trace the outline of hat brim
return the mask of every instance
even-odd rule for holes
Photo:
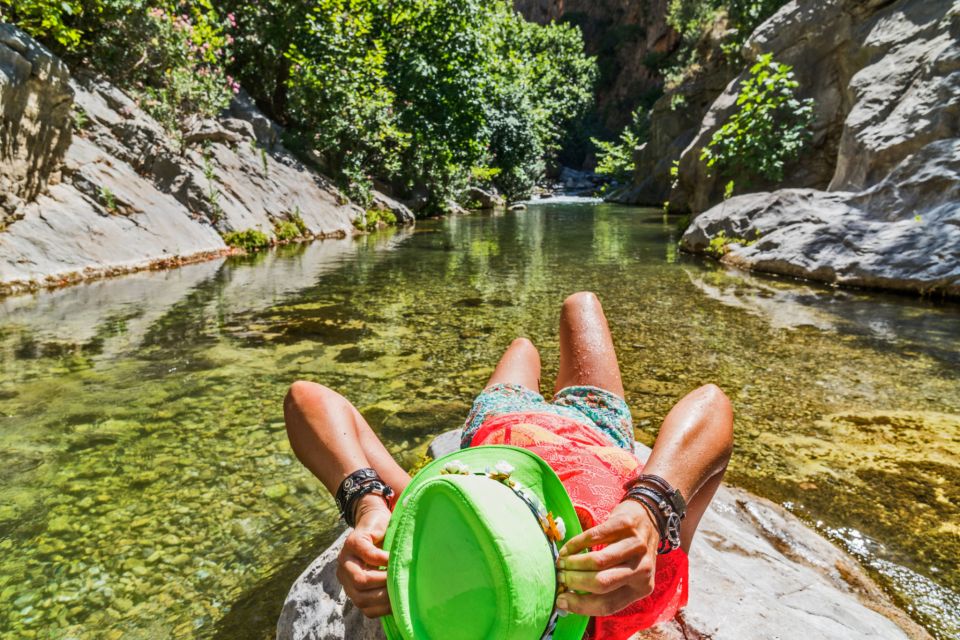
[[[562,518],[566,526],[566,535],[559,546],[583,531],[573,504],[558,476],[544,460],[529,450],[506,445],[485,445],[457,451],[432,461],[420,470],[398,498],[394,511],[395,516],[404,509],[404,499],[426,481],[439,475],[448,461],[458,460],[477,473],[504,461],[514,467],[514,477],[526,487],[534,491],[551,513]],[[559,619],[552,637],[556,640],[581,640],[590,617],[574,614],[567,614]],[[392,615],[380,618],[387,640],[404,640]],[[392,517],[384,539],[384,549],[389,552],[399,518]],[[388,583],[390,578],[388,569]]]

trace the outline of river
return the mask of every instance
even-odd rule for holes
[[[557,316],[563,296],[585,288],[599,293],[611,323],[640,440],[651,443],[660,420],[679,396],[708,381],[722,385],[735,404],[737,436],[728,480],[783,504],[860,559],[891,594],[940,639],[960,637],[960,310],[958,306],[731,272],[710,261],[678,253],[676,223],[651,210],[573,202],[532,205],[526,211],[421,222],[415,228],[354,239],[330,240],[159,272],[147,272],[40,294],[0,299],[0,633],[10,638],[270,638],[287,586],[339,530],[332,501],[292,455],[283,429],[281,404],[287,385],[298,378],[322,381],[352,399],[403,464],[414,465],[432,436],[459,425],[503,349],[516,335],[528,335],[542,349],[545,387],[557,370]]]

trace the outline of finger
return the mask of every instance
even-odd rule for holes
[[[611,615],[630,605],[635,599],[633,593],[627,588],[622,588],[618,591],[608,594],[601,595],[589,594],[578,594],[567,592],[560,594],[557,599],[557,607],[570,612],[587,616],[602,616]]]
[[[382,567],[387,565],[389,556],[387,552],[376,546],[370,538],[365,536],[359,536],[353,545],[353,549],[358,557],[369,566],[374,567]]]
[[[558,561],[558,567],[563,570],[586,571],[597,571],[621,564],[635,564],[645,556],[647,549],[646,543],[635,536],[631,536],[612,543],[602,549],[583,554],[576,554],[565,557],[561,557]]]
[[[382,617],[391,613],[391,608],[388,603],[385,605],[380,605],[363,609],[361,611],[365,617],[372,619]]]
[[[590,547],[615,541],[623,537],[622,534],[628,530],[620,520],[609,520],[580,534],[570,539],[561,549],[559,553],[561,557],[572,555]]]
[[[351,598],[355,605],[359,608],[363,610],[379,607],[388,606],[389,602],[387,588],[381,588],[375,590],[358,592],[355,597]]]
[[[387,574],[386,571],[375,569],[369,569],[359,561],[353,558],[347,558],[343,564],[346,580],[344,586],[350,586],[356,591],[364,591],[381,588],[386,585]]]
[[[626,565],[622,565],[600,571],[561,571],[559,577],[560,582],[565,585],[568,589],[587,592],[595,594],[608,594],[630,584],[631,580],[636,572],[634,568]]]

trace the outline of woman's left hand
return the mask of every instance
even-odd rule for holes
[[[659,534],[652,517],[645,507],[633,500],[627,500],[616,507],[605,522],[582,533],[569,540],[560,551],[558,562],[560,582],[571,590],[560,594],[557,600],[557,608],[588,616],[602,616],[614,614],[651,593],[653,589]],[[600,544],[606,545],[603,549],[586,553],[579,552]]]

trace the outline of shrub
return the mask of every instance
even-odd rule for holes
[[[247,252],[254,252],[269,247],[271,244],[270,238],[264,233],[256,229],[246,229],[246,230],[228,233],[223,236],[224,241],[228,246],[241,249]]]
[[[750,69],[749,76],[743,83],[736,103],[738,108],[714,134],[701,153],[701,159],[724,175],[759,175],[775,182],[783,178],[784,162],[797,156],[810,137],[810,126],[813,115],[813,99],[797,99],[796,92],[799,84],[794,78],[792,67],[773,61],[771,54],[763,54]]]
[[[361,231],[370,232],[383,227],[395,226],[397,222],[397,218],[392,211],[384,209],[370,209],[353,221],[354,227]]]
[[[636,147],[646,141],[649,135],[649,112],[642,107],[633,112],[631,124],[624,128],[618,141],[610,142],[593,138],[592,141],[596,148],[598,161],[596,173],[621,181],[629,180],[633,175],[635,168],[634,154]]]

